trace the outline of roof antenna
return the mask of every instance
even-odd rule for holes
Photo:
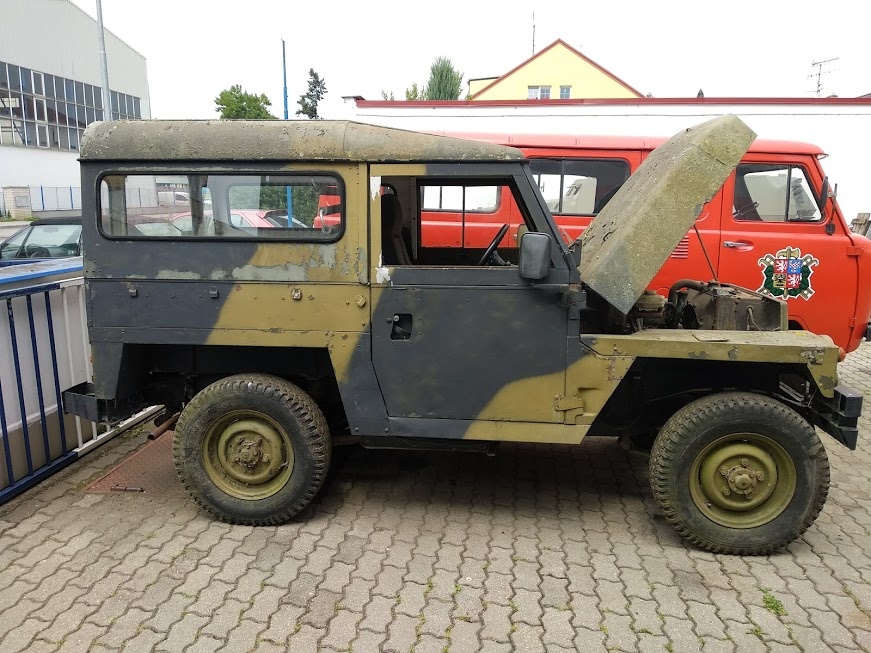
[[[825,65],[839,60],[839,56],[825,60],[816,61],[812,62],[811,66],[817,68],[817,72],[808,75],[808,78],[816,77],[816,97],[821,97],[823,88],[822,81],[823,76],[837,71],[838,70],[822,70]]]
[[[536,54],[535,53],[535,12],[533,12],[532,15],[532,55]]]

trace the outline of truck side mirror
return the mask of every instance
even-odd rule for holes
[[[520,277],[528,280],[539,281],[545,279],[549,275],[551,259],[551,239],[547,234],[538,232],[528,232],[521,235],[519,251],[519,269]]]
[[[819,199],[818,200],[818,207],[821,213],[821,217],[825,217],[825,207],[829,196],[830,190],[830,186],[828,176],[825,176],[823,181]]]

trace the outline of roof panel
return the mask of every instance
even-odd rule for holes
[[[525,158],[519,150],[495,144],[432,135],[347,121],[297,121],[137,120],[92,123],[86,130],[81,143],[81,160],[146,161],[196,160],[226,161],[231,160],[311,161],[417,161],[516,160]]]

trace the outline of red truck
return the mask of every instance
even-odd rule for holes
[[[850,232],[819,161],[826,156],[818,146],[800,142],[757,140],[721,189],[703,208],[693,230],[689,231],[650,286],[663,294],[677,279],[718,279],[783,299],[788,303],[791,327],[828,335],[846,352],[854,351],[866,337],[871,309],[871,240]],[[532,161],[532,172],[566,239],[575,240],[652,150],[666,139],[635,137],[445,133],[451,135],[519,147]],[[517,230],[523,222],[507,187],[484,186],[462,189],[446,186],[421,188],[422,216],[420,247],[458,247],[484,249],[503,224],[511,225],[498,251],[516,249]]]

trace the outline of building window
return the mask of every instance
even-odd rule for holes
[[[570,99],[571,91],[571,86],[564,85],[560,87],[560,99]]]
[[[528,86],[528,99],[550,99],[551,95],[551,86]]]
[[[0,145],[11,145],[57,149],[67,151],[78,149],[83,129],[92,122],[103,119],[105,108],[100,87],[22,67],[0,61],[0,119],[14,118],[14,122],[0,125]],[[113,107],[116,119],[141,119],[140,98],[112,91]]]

